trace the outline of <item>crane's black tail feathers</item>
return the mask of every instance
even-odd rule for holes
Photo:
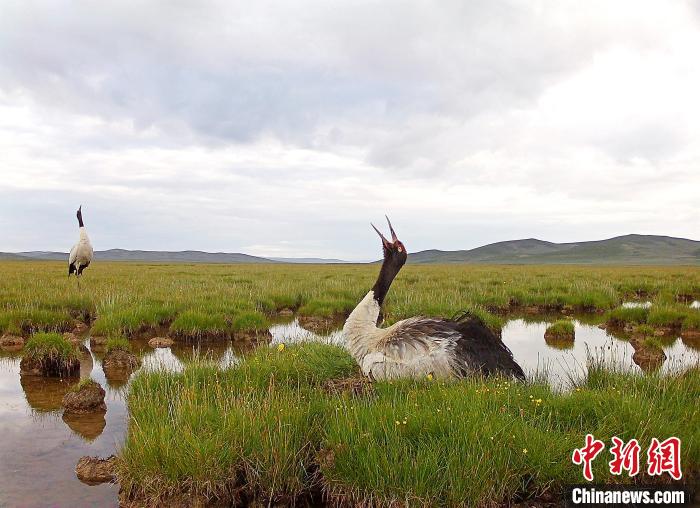
[[[487,325],[483,318],[471,310],[463,310],[455,313],[450,319],[450,321],[459,322],[469,321],[473,321],[481,325],[486,327]]]
[[[78,274],[76,269],[75,264],[71,263],[73,264],[69,264],[68,269],[68,276],[69,276],[74,273]]]
[[[457,314],[450,320],[454,323],[454,327],[463,336],[457,343],[456,353],[470,359],[478,359],[480,371],[485,375],[496,375],[500,374],[511,375],[522,380],[526,379],[525,373],[520,366],[516,363],[510,350],[496,334],[490,329],[482,318],[469,310]]]

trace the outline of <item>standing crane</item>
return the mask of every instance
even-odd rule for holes
[[[83,222],[82,213],[82,204],[78,210],[76,215],[79,223],[79,240],[70,250],[68,265],[68,275],[75,274],[78,281],[78,285],[80,288],[80,277],[84,269],[88,267],[93,260],[94,252]]]

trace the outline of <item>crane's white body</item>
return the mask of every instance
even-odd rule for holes
[[[374,296],[374,291],[370,291],[351,313],[344,325],[343,334],[346,348],[355,359],[364,374],[372,379],[392,379],[402,377],[420,378],[430,374],[440,377],[452,377],[455,373],[453,351],[460,333],[450,330],[435,330],[431,333],[422,332],[420,324],[429,325],[436,320],[423,317],[416,317],[400,321],[384,329],[376,327],[381,307]]]
[[[82,272],[81,268],[85,268],[92,262],[94,253],[93,249],[86,231],[84,227],[80,227],[79,230],[80,235],[79,240],[72,248],[69,255],[69,265],[75,265],[76,276]]]

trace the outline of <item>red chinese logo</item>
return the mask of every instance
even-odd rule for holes
[[[676,437],[671,437],[660,443],[657,438],[653,438],[647,453],[648,474],[652,476],[667,473],[675,480],[681,479],[682,475],[680,461],[681,451],[680,453],[681,440]],[[609,463],[610,474],[621,475],[623,471],[627,471],[630,477],[637,475],[640,470],[639,458],[641,447],[635,438],[626,443],[614,435],[610,452],[614,457]],[[593,434],[586,434],[585,444],[582,448],[573,450],[572,459],[574,464],[583,465],[583,475],[586,480],[593,481],[592,462],[605,448],[605,443],[594,438]]]
[[[586,480],[593,481],[592,465],[591,464],[596,457],[605,447],[604,442],[595,439],[592,434],[586,434],[586,443],[584,447],[573,451],[572,458],[573,463],[579,465],[584,464],[583,475]]]
[[[673,479],[678,480],[682,478],[682,473],[680,463],[680,448],[681,442],[679,438],[675,437],[671,437],[660,443],[657,438],[653,438],[647,454],[648,456],[648,475],[660,475],[667,471]]]
[[[641,448],[637,440],[632,438],[626,445],[622,440],[617,437],[612,437],[613,446],[609,451],[615,457],[609,463],[610,473],[614,475],[621,475],[623,470],[628,471],[628,475],[632,477],[638,474],[639,470],[639,455]]]

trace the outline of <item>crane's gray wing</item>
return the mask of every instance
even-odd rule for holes
[[[455,320],[448,320],[433,318],[416,318],[397,323],[394,327],[390,327],[385,346],[386,355],[404,359],[414,359],[428,355],[445,354],[455,375],[464,376],[477,372],[485,375],[499,374],[510,375],[524,379],[524,372],[514,360],[512,354],[502,341],[478,318],[469,315]]]
[[[387,358],[402,363],[411,363],[425,359],[433,360],[437,357],[445,355],[454,347],[455,342],[459,337],[459,333],[439,320],[428,318],[418,317],[401,321],[386,329],[386,334],[382,342],[382,348]]]

